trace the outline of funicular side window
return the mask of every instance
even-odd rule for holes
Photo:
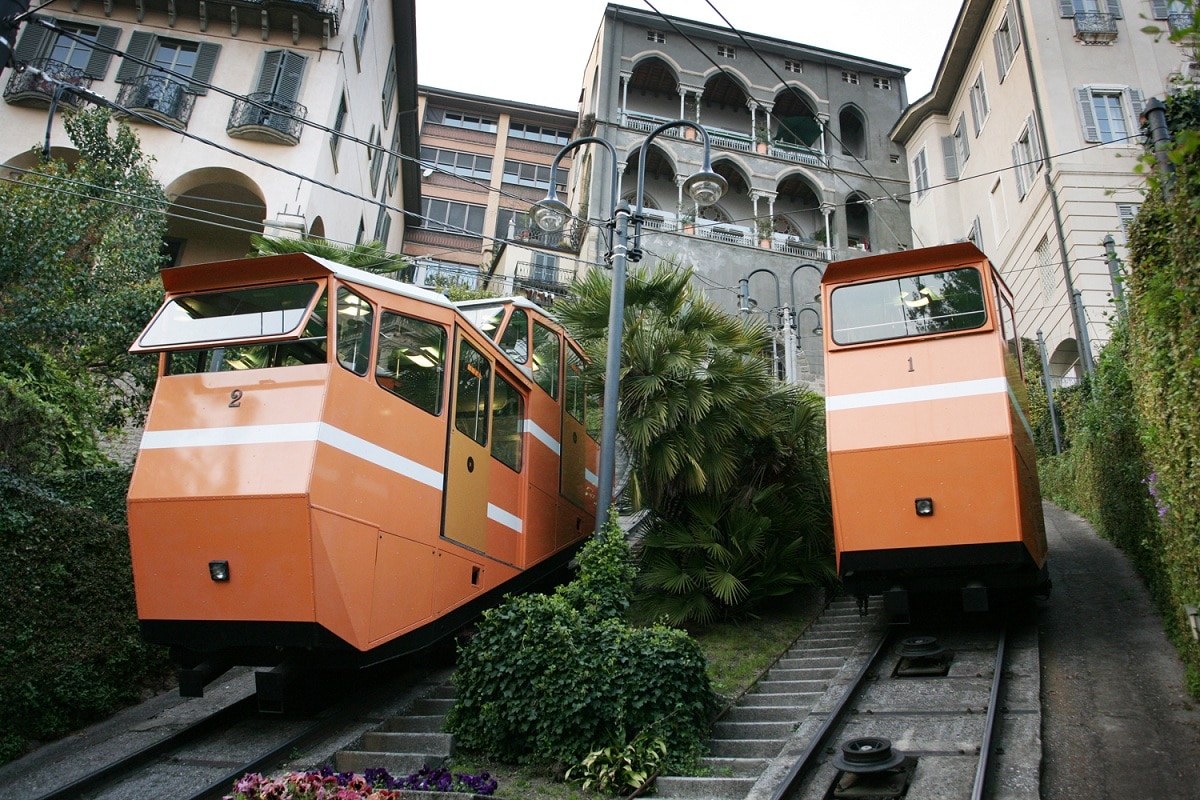
[[[205,293],[175,298],[167,303],[138,341],[140,347],[168,350],[167,374],[172,375],[327,363],[327,297],[322,293],[298,338],[271,342],[237,343],[233,340],[269,336],[295,335],[319,286],[314,282]],[[202,349],[174,349],[204,343],[213,345]]]
[[[447,336],[445,329],[439,325],[390,311],[383,311],[380,315],[376,369],[376,381],[378,385],[430,414],[439,415],[443,408],[445,359]]]
[[[456,379],[457,383],[454,417],[456,429],[482,446],[486,446],[488,442],[488,426],[491,380],[491,364],[483,354],[467,341],[462,340]]]
[[[366,375],[368,368],[374,316],[374,310],[368,301],[345,287],[337,287],[337,353],[338,363],[343,367],[358,375]]]
[[[517,388],[502,376],[497,375],[495,384],[492,417],[492,430],[493,434],[492,453],[493,457],[518,472],[522,469],[522,434],[524,415],[524,400]]]
[[[586,420],[586,386],[583,373],[584,361],[582,357],[572,346],[567,349],[564,390],[565,388],[565,403],[566,411],[577,421],[583,424]]]
[[[561,345],[558,334],[551,329],[535,321],[533,336],[533,358],[532,371],[535,382],[553,398],[557,400],[559,391],[559,369]]]
[[[997,303],[997,318],[1000,324],[1000,334],[1004,340],[1007,357],[1015,367],[1017,374],[1023,378],[1023,362],[1020,339],[1017,333],[1014,310],[1010,293],[993,277],[993,282]]]
[[[986,302],[980,273],[976,268],[966,267],[950,270],[898,277],[835,288],[831,298],[832,336],[835,343],[844,345],[929,335],[980,328],[987,322]]]
[[[518,364],[525,364],[528,360],[529,351],[528,316],[526,310],[514,309],[499,341],[500,348]]]

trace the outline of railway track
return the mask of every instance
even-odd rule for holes
[[[12,764],[6,767],[8,784],[0,789],[0,800],[124,800],[135,797],[168,797],[178,800],[216,800],[229,793],[235,781],[248,772],[272,773],[329,762],[342,743],[361,735],[445,681],[450,669],[442,652],[426,662],[414,659],[409,664],[365,674],[353,689],[308,711],[284,714],[260,713],[258,698],[252,693],[253,675],[248,673],[236,682],[238,687],[218,703],[207,698],[185,701],[155,718],[125,724],[122,730],[95,733],[91,747],[66,748],[67,752],[20,775]]]
[[[1038,797],[1040,750],[1037,643],[1033,625],[990,622],[928,626],[890,626],[878,613],[859,618],[851,600],[836,601],[757,686],[715,726],[703,777],[664,777],[657,780],[657,797],[667,800],[711,800],[718,798],[757,800],[827,800],[831,798],[920,798],[924,800],[1013,800]]]

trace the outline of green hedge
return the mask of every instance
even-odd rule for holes
[[[148,681],[159,679],[168,670],[166,650],[143,644],[137,629],[131,566],[123,506],[130,475],[128,468],[65,475],[38,485],[0,470],[0,585],[5,586],[0,598],[0,688],[0,761],[12,760],[38,741],[57,737],[107,715],[120,706],[136,699]]]

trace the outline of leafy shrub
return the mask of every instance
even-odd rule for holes
[[[446,727],[458,736],[458,744],[510,762],[529,761],[575,765],[599,747],[621,747],[643,735],[661,739],[674,763],[688,763],[697,753],[715,702],[698,646],[684,632],[661,626],[634,629],[616,612],[628,606],[631,582],[628,547],[616,526],[610,522],[604,533],[585,544],[578,578],[552,595],[529,595],[512,598],[486,613],[474,636],[461,648],[455,676],[457,698]]]
[[[82,490],[86,479],[103,488],[94,504],[107,509],[94,511],[68,504],[50,490],[0,470],[0,582],[6,589],[0,596],[0,616],[6,621],[0,632],[0,758],[7,761],[21,754],[31,741],[59,736],[112,712],[116,707],[138,698],[142,685],[167,671],[166,649],[147,646],[138,634],[128,542],[123,515],[112,510],[116,488],[130,479],[128,470],[90,473],[90,478],[64,477],[61,482]]]

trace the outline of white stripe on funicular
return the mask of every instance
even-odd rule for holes
[[[519,533],[523,533],[523,523],[522,519],[491,503],[488,503],[487,512],[488,518],[501,524]]]
[[[877,391],[832,396],[826,397],[826,411],[834,411],[969,397],[1007,393],[1007,381],[1003,378],[989,378],[983,379]]]
[[[543,429],[535,422],[531,419],[524,419],[525,428],[533,437],[541,442],[545,445],[556,455],[561,455],[561,448],[559,443],[553,436]]]
[[[410,478],[440,491],[443,487],[443,475],[439,472],[325,423],[309,422],[268,425],[171,430],[167,431],[145,431],[141,443],[142,449],[158,449],[184,447],[320,442],[400,475]]]

